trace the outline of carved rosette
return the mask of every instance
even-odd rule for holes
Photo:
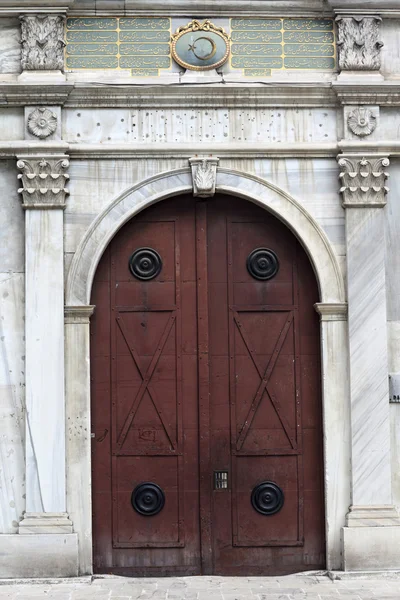
[[[21,62],[23,70],[63,70],[64,66],[64,29],[65,17],[61,15],[25,15],[20,17],[21,23],[21,35],[22,53]]]
[[[56,131],[57,127],[57,115],[48,109],[43,107],[41,107],[34,110],[28,115],[27,126],[28,131],[33,135],[41,139],[48,137]]]
[[[383,45],[379,38],[380,34],[380,26],[382,19],[376,16],[359,16],[346,17],[338,16],[336,20],[338,27],[338,39],[337,43],[339,56],[339,70],[379,70],[381,66],[380,55],[380,51]]]
[[[189,161],[191,167],[193,184],[193,195],[196,197],[210,197],[214,196],[215,192],[217,167],[219,159],[215,157],[200,156],[198,157],[190,158]]]
[[[66,172],[69,166],[68,156],[64,155],[56,155],[41,157],[31,155],[20,157],[17,163],[17,168],[23,172],[17,176],[22,185],[17,191],[22,194],[23,200],[23,208],[27,209],[60,208],[65,208],[65,199],[69,192],[66,188],[69,176]]]
[[[383,207],[386,203],[386,195],[389,189],[385,184],[389,175],[384,169],[390,165],[389,158],[380,156],[376,157],[361,158],[354,156],[347,157],[341,156],[338,161],[341,171],[339,176],[342,184],[340,191],[343,197],[343,207]]]
[[[348,126],[351,131],[356,135],[362,137],[369,135],[376,129],[377,119],[370,109],[364,107],[356,108],[348,114],[347,121]]]

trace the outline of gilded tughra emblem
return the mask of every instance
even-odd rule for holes
[[[173,59],[180,65],[187,69],[198,71],[202,71],[214,69],[224,64],[228,59],[230,52],[230,39],[228,35],[222,27],[215,26],[209,19],[202,23],[196,20],[194,20],[184,26],[179,27],[172,37],[171,51]]]

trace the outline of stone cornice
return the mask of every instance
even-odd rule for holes
[[[291,16],[318,15],[331,16],[324,0],[225,0],[221,2],[214,0],[151,0],[123,0],[117,3],[119,7],[115,8],[116,0],[103,0],[99,1],[93,0],[82,2],[75,0],[75,4],[71,15],[120,14],[128,15],[132,14],[149,16],[154,14],[158,15],[201,16],[230,16],[234,15],[263,16],[275,15],[279,16],[286,15],[290,11]]]
[[[56,14],[66,13],[72,6],[75,0],[20,0],[17,2],[9,0],[0,0],[0,16],[18,16],[24,14],[47,14],[58,13]]]
[[[363,105],[400,106],[400,81],[390,80],[380,82],[370,81],[366,75],[362,81],[349,82],[285,82],[269,81],[264,84],[238,81],[206,85],[184,84],[164,82],[147,84],[137,83],[133,80],[126,82],[107,81],[94,83],[86,82],[44,82],[38,78],[37,83],[0,82],[0,106],[57,105],[77,108],[148,107],[174,108],[189,106],[193,108],[202,107],[227,108],[302,107],[333,107],[339,105]]]

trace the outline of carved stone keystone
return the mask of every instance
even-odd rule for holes
[[[25,15],[20,17],[21,23],[21,36],[22,52],[21,63],[23,71],[38,70],[54,70],[62,71],[64,67],[64,29],[65,17],[61,15]]]
[[[17,168],[23,172],[17,176],[23,185],[17,191],[23,195],[23,208],[27,209],[56,208],[65,208],[65,200],[66,196],[69,192],[65,187],[69,179],[69,175],[65,171],[69,166],[68,155],[35,156],[31,155],[18,157]]]
[[[342,184],[340,191],[343,197],[343,201],[342,205],[345,207],[382,207],[386,205],[386,195],[389,189],[385,184],[389,175],[384,169],[390,165],[388,157],[378,156],[361,157],[357,156],[339,156],[338,161],[341,171],[339,177]]]
[[[193,196],[198,197],[213,197],[215,193],[217,166],[220,158],[209,156],[198,156],[190,158],[189,161],[191,167],[193,184]]]
[[[338,39],[339,69],[342,70],[365,71],[363,70],[375,71],[379,70],[381,66],[380,51],[383,45],[380,39],[380,26],[382,19],[377,16],[337,16],[336,20],[338,27]]]

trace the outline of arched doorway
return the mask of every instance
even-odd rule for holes
[[[91,352],[92,381],[93,483],[94,571],[111,572],[136,575],[208,573],[238,575],[276,574],[325,567],[322,428],[320,378],[319,322],[312,305],[319,299],[315,276],[304,250],[290,231],[270,213],[242,199],[219,195],[208,201],[196,202],[192,196],[180,196],[150,207],[128,222],[118,233],[104,253],[94,278],[92,302],[97,308],[92,321]]]

